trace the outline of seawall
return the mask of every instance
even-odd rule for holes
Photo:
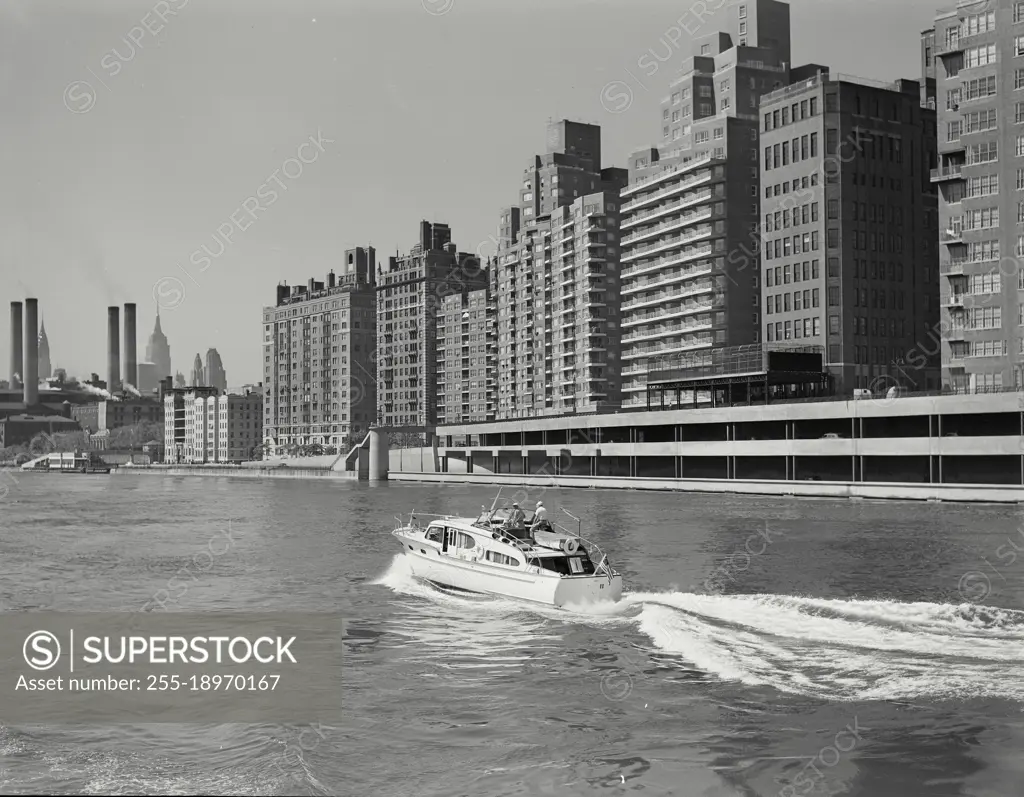
[[[321,479],[356,480],[356,474],[322,468],[260,468],[237,466],[186,466],[182,465],[166,466],[157,465],[114,469],[111,473],[122,476],[141,475],[188,476],[258,479],[272,478],[277,479]]]
[[[390,471],[388,480],[396,482],[451,484],[455,483],[521,487],[531,496],[546,489],[568,489],[637,490],[684,493],[707,493],[838,499],[853,499],[1015,504],[1024,502],[1024,486],[985,485],[811,481],[628,478],[480,473],[476,474]],[[357,481],[356,473],[312,468],[276,468],[270,469],[235,466],[151,466],[115,469],[111,474],[216,477],[258,479],[330,479],[340,481]]]
[[[999,485],[840,482],[721,479],[686,479],[626,478],[553,475],[418,473],[392,471],[388,476],[391,481],[431,483],[464,483],[522,487],[529,496],[547,489],[614,489],[693,493],[736,494],[818,498],[879,499],[914,501],[942,501],[962,503],[1024,503],[1024,487]]]

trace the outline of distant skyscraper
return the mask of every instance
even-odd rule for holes
[[[44,322],[40,325],[40,332],[38,338],[38,378],[45,379],[50,377],[52,372],[49,345]]]
[[[162,331],[158,312],[156,317],[154,330],[150,336],[146,348],[146,362],[153,363],[160,379],[171,375],[171,354],[167,338]]]
[[[218,352],[214,347],[207,351],[204,373],[207,385],[218,388],[221,391],[227,391],[227,384],[226,373],[220,356]]]
[[[186,388],[186,381],[184,375],[180,372],[176,372],[174,379],[174,388]]]
[[[206,386],[204,369],[201,357],[198,353],[195,356],[194,362],[191,374],[190,386]]]

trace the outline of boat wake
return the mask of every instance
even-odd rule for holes
[[[637,625],[662,652],[675,654],[709,674],[750,685],[765,685],[793,694],[836,700],[946,699],[951,698],[995,697],[1024,702],[1024,687],[1019,678],[1019,662],[1024,652],[1024,612],[987,607],[870,600],[831,600],[770,595],[721,596],[678,593],[635,593],[624,596],[625,602],[642,606]]]
[[[421,597],[455,610],[471,605],[497,623],[494,630],[508,635],[518,622],[527,635],[542,631],[551,645],[552,622],[613,630],[633,628],[648,637],[663,663],[666,654],[713,677],[752,686],[767,686],[789,694],[840,701],[999,698],[1024,703],[1024,684],[1019,677],[1019,662],[1024,655],[1024,612],[966,604],[905,603],[881,600],[834,600],[774,595],[705,595],[677,592],[626,593],[620,602],[559,609],[499,598],[468,597],[443,593],[414,579],[399,554],[383,577],[374,582],[402,595]]]

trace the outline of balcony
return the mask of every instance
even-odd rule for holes
[[[635,232],[622,239],[622,246],[626,247],[635,242],[649,237],[658,235],[669,230],[695,223],[702,220],[711,219],[713,209],[709,206],[700,210],[671,219],[653,227]],[[710,192],[707,192],[707,197],[710,198]]]
[[[963,232],[962,228],[954,228],[952,229],[944,230],[940,232],[940,241],[944,244],[958,244],[963,243]]]
[[[952,294],[943,300],[943,306],[948,308],[955,307],[964,307],[964,294]]]
[[[964,273],[964,268],[966,260],[957,260],[949,261],[940,263],[940,270],[942,274],[949,277],[962,276]]]
[[[699,240],[709,238],[715,235],[711,225],[707,225],[705,228],[696,230],[688,234],[660,240],[647,244],[638,247],[628,254],[623,254],[620,259],[623,264],[647,257],[668,249],[683,247]]]
[[[623,189],[620,196],[624,197],[633,194],[640,190],[650,187],[670,178],[677,174],[686,172],[713,161],[710,153],[702,157],[692,159],[685,163],[669,168],[664,171],[641,179]],[[642,197],[641,202],[649,201],[652,197]],[[623,212],[628,211],[630,203],[622,208]]]
[[[931,170],[931,182],[936,183],[951,180],[963,179],[962,174],[963,164],[955,164]]]
[[[641,341],[652,341],[658,338],[675,335],[681,335],[687,333],[711,329],[711,322],[685,323],[670,324],[663,324],[657,327],[641,330],[622,337],[622,344]]]
[[[649,296],[632,299],[622,305],[622,310],[624,314],[623,326],[633,324],[636,317],[629,314],[630,309],[663,304],[670,301],[699,295],[713,290],[713,283],[709,281],[703,281],[698,284],[661,292],[654,296]]]
[[[708,244],[703,246],[695,247],[678,252],[649,263],[639,263],[622,271],[623,284],[622,293],[624,294],[656,286],[675,279],[685,278],[685,276],[711,273],[713,268],[710,264],[664,272],[662,270],[674,265],[678,265],[693,259],[713,254],[713,246]],[[627,285],[626,278],[630,278]],[[644,273],[650,276],[643,277]]]

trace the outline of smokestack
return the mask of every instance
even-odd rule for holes
[[[136,304],[127,302],[124,306],[124,352],[125,360],[124,381],[138,389],[136,319]]]
[[[120,386],[120,356],[119,333],[119,307],[111,305],[108,309],[108,370],[107,391],[113,396]]]
[[[11,338],[10,361],[10,388],[14,389],[22,384],[24,380],[23,361],[23,324],[22,303],[14,300],[11,304]]]
[[[25,320],[24,329],[23,398],[27,412],[38,403],[38,303],[36,298],[26,298],[24,312]]]

